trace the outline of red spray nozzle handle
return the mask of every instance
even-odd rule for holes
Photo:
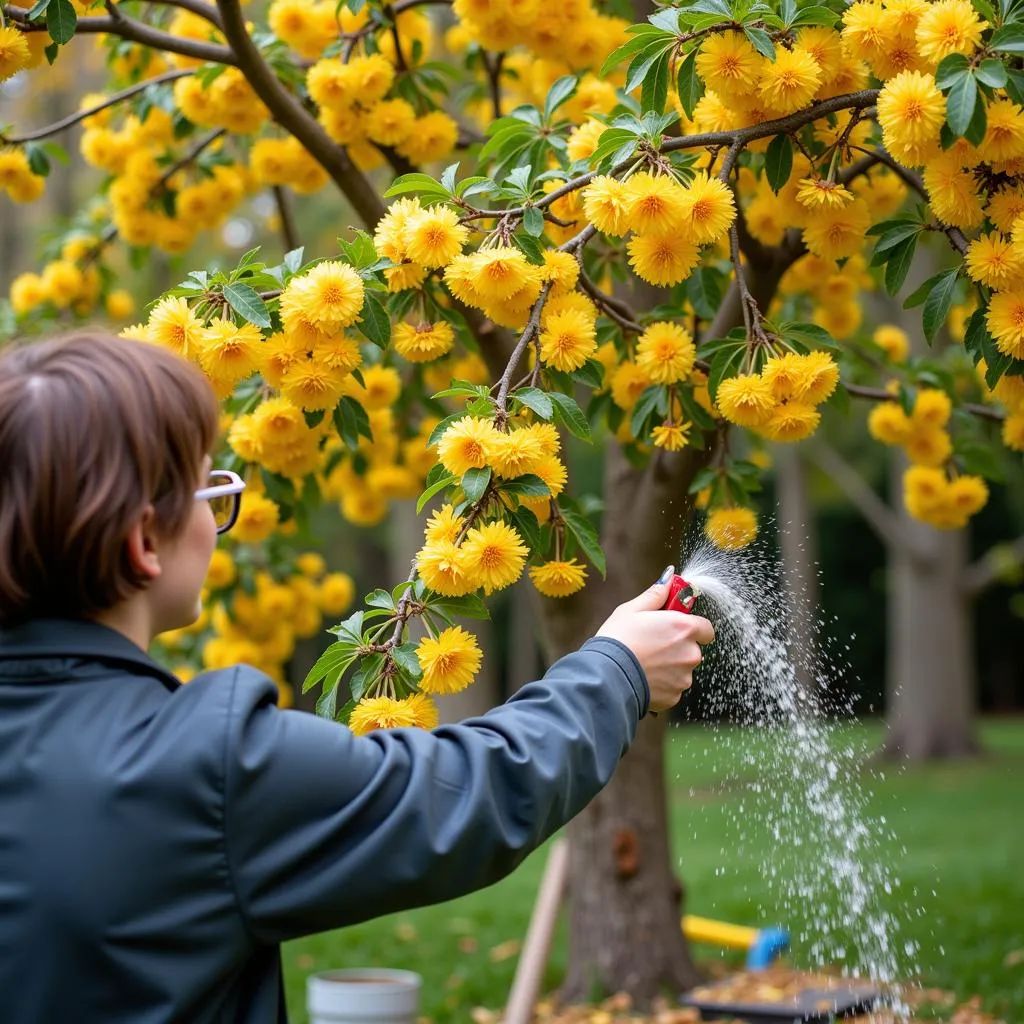
[[[698,596],[695,592],[693,586],[679,575],[675,573],[671,579],[668,599],[664,606],[665,610],[671,610],[686,613],[692,612]]]

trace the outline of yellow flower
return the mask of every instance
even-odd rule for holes
[[[944,429],[915,424],[912,419],[911,433],[904,443],[904,448],[910,461],[916,465],[932,467],[940,466],[947,461],[952,453],[952,445],[949,435]]]
[[[584,586],[587,574],[585,566],[579,563],[576,559],[566,561],[562,560],[551,561],[529,568],[528,574],[538,592],[547,597],[554,598],[565,597],[577,592]]]
[[[393,99],[375,103],[366,115],[364,125],[367,137],[378,144],[385,146],[395,146],[405,142],[415,129],[416,121],[416,112],[408,102],[402,99]]]
[[[917,23],[916,36],[918,51],[928,61],[937,64],[945,57],[955,52],[970,56],[979,45],[981,34],[989,24],[981,19],[968,0],[937,0],[929,4]]]
[[[796,401],[789,401],[777,405],[768,419],[760,429],[770,439],[779,443],[793,443],[804,439],[812,435],[820,422],[820,414],[812,405]]]
[[[410,216],[405,225],[405,250],[408,258],[425,267],[431,268],[445,266],[460,254],[468,236],[468,229],[460,223],[457,212],[448,206],[436,206]]]
[[[462,517],[454,514],[454,507],[449,503],[433,513],[425,528],[425,539],[428,545],[443,541],[450,543],[454,543],[460,533],[463,523]]]
[[[540,435],[528,428],[507,432],[496,432],[496,437],[491,447],[490,462],[497,476],[507,479],[513,479],[524,474],[533,473],[535,467],[546,455]]]
[[[396,352],[408,361],[419,363],[432,361],[444,355],[454,347],[454,332],[452,326],[446,321],[442,320],[435,323],[421,322],[415,325],[405,322],[397,323],[392,330],[392,346]]]
[[[303,439],[309,431],[300,409],[282,396],[264,400],[255,410],[251,416],[253,432],[260,442],[269,446],[285,446],[297,443]]]
[[[48,300],[48,296],[46,286],[39,275],[32,273],[24,273],[19,275],[12,281],[10,289],[10,301],[15,313],[19,315],[25,314]]]
[[[567,140],[567,153],[571,162],[589,159],[596,149],[602,134],[606,131],[608,126],[595,119],[589,119],[582,124],[572,129]]]
[[[948,484],[944,471],[933,467],[916,465],[908,468],[903,477],[904,501],[908,510],[915,518],[924,519],[939,509],[946,499]]]
[[[599,231],[612,236],[625,235],[631,226],[628,215],[629,199],[626,185],[617,179],[606,176],[598,176],[592,180],[582,193],[584,215]]]
[[[425,637],[419,644],[416,652],[423,674],[419,686],[426,694],[449,694],[459,692],[471,684],[481,664],[482,654],[473,635],[458,626],[443,629],[436,637]]]
[[[883,350],[891,361],[897,363],[905,361],[909,353],[909,339],[906,333],[900,328],[894,325],[880,325],[874,332],[872,336],[873,343]]]
[[[515,582],[521,574],[529,551],[514,528],[501,521],[493,521],[469,530],[463,545],[463,552],[468,573],[477,584],[483,587],[487,594],[506,587]]]
[[[420,166],[440,160],[448,156],[454,149],[458,141],[459,127],[457,122],[444,111],[435,110],[417,118],[415,129],[404,141],[396,146],[397,151],[415,165]]]
[[[821,82],[821,71],[811,55],[799,47],[789,50],[779,47],[774,61],[765,61],[762,66],[757,98],[769,107],[772,113],[781,116],[795,111],[809,104]]]
[[[973,173],[964,169],[955,155],[946,154],[928,161],[924,170],[923,177],[933,211],[939,219],[948,224],[965,229],[971,229],[980,224],[984,217],[981,199]]]
[[[797,45],[811,56],[821,72],[822,82],[830,82],[841,70],[846,63],[854,63],[844,56],[841,37],[834,29],[818,26],[808,26],[799,29],[797,33]]]
[[[685,200],[684,231],[700,244],[715,241],[727,232],[735,217],[735,206],[732,191],[716,177],[712,178],[705,172],[699,172],[684,190]]]
[[[911,418],[915,426],[921,426],[933,428],[945,428],[950,418],[952,410],[952,403],[950,398],[944,391],[932,388],[919,391],[916,397]]]
[[[997,164],[1018,159],[1024,155],[1024,111],[1008,98],[994,100],[988,104],[986,111],[987,125],[986,133],[979,151],[986,163]]]
[[[555,297],[567,294],[575,288],[580,273],[580,265],[577,259],[569,253],[556,250],[545,250],[543,254],[544,264],[542,271],[542,277],[545,282],[552,282],[551,296]]]
[[[814,212],[803,232],[804,241],[811,252],[825,259],[836,260],[854,255],[862,249],[871,220],[866,203],[861,199],[857,199],[843,207],[823,208]]]
[[[418,728],[429,730],[436,728],[439,722],[439,715],[437,703],[424,693],[414,693],[402,701],[411,709],[413,714],[413,725]]]
[[[315,552],[304,552],[296,557],[295,564],[299,572],[305,577],[310,577],[316,579],[324,575],[326,568],[326,564],[323,556]]]
[[[715,546],[728,550],[740,549],[750,544],[757,537],[757,519],[753,510],[741,507],[715,508],[709,512],[704,528],[705,533]]]
[[[643,391],[652,383],[647,373],[636,364],[630,361],[625,361],[612,373],[611,386],[611,392],[614,403],[625,411],[631,410],[635,405]]]
[[[309,356],[314,362],[332,370],[338,371],[342,374],[347,374],[360,365],[362,358],[357,341],[343,334],[318,338],[313,344]],[[375,370],[371,367],[364,371],[364,377]]]
[[[9,25],[0,27],[0,82],[7,80],[29,65],[31,58],[30,50],[24,33]]]
[[[652,439],[655,446],[670,451],[678,451],[686,446],[689,430],[692,425],[688,422],[682,423],[666,423],[656,426],[652,430]]]
[[[183,297],[164,298],[152,309],[147,325],[147,332],[150,340],[174,351],[183,356],[188,357],[196,353],[202,345],[204,325],[194,314]]]
[[[730,422],[742,427],[761,427],[767,422],[776,406],[770,383],[759,375],[743,374],[721,381],[717,392],[716,403],[723,417]]]
[[[445,431],[438,444],[438,458],[448,472],[460,478],[469,468],[482,468],[489,464],[498,433],[492,420],[469,416],[465,416],[453,422]]]
[[[842,15],[843,27],[841,39],[844,49],[853,57],[867,60],[871,60],[883,50],[889,42],[885,32],[885,18],[882,4],[874,0],[859,0],[846,8]]]
[[[535,285],[538,292],[541,281],[540,269],[528,263],[521,250],[508,246],[496,246],[480,250],[469,256],[471,268],[471,283],[482,298],[493,300],[503,300]]]
[[[415,288],[422,284],[426,276],[426,269],[414,263],[405,262],[395,267],[385,268],[384,272],[388,285],[389,293],[395,293]]]
[[[662,175],[656,176],[642,170],[630,177],[625,185],[626,210],[628,227],[640,234],[648,232],[664,234],[683,226],[688,211],[684,192],[672,178]]]
[[[374,730],[408,727],[414,727],[416,719],[416,710],[406,702],[383,696],[361,699],[352,711],[349,719],[348,726],[352,733],[358,736],[364,735]]]
[[[417,554],[416,559],[418,573],[425,584],[432,590],[445,596],[461,596],[476,590],[478,585],[467,570],[467,564],[464,552],[451,541],[440,539],[426,543]]]
[[[112,319],[124,321],[131,316],[135,308],[135,303],[130,293],[124,289],[115,289],[108,294],[105,303],[106,312]]]
[[[986,323],[1000,352],[1015,358],[1024,358],[1024,291],[997,292],[992,295],[986,317]]]
[[[803,379],[800,355],[793,353],[786,353],[781,356],[774,356],[767,359],[761,373],[762,378],[769,384],[774,400],[781,401],[799,397],[802,389]]]
[[[1007,184],[1000,187],[991,194],[986,207],[986,214],[998,230],[1004,234],[1010,235],[1014,223],[1024,212],[1024,188],[1018,185]]]
[[[997,290],[1019,282],[1024,273],[1024,260],[1014,244],[997,232],[990,232],[982,235],[970,243],[965,259],[965,263],[969,275],[972,279],[992,289]]]
[[[594,319],[573,309],[547,316],[540,337],[540,356],[544,363],[564,372],[569,372],[582,366],[596,350],[596,335]]]
[[[279,508],[272,500],[256,492],[247,490],[243,494],[238,519],[232,529],[232,535],[242,543],[259,543],[267,539],[277,526],[279,519]]]
[[[986,505],[989,495],[989,491],[985,482],[981,477],[972,475],[961,475],[950,482],[947,494],[947,500],[952,508],[961,515],[969,517],[980,511]]]
[[[726,31],[706,38],[695,61],[696,71],[707,87],[717,93],[729,96],[752,93],[756,88],[763,61],[743,34],[733,31]]]
[[[1024,451],[1024,412],[1018,412],[1007,416],[1002,425],[1002,441],[1009,448],[1016,451]]]
[[[798,189],[796,195],[796,201],[801,205],[813,210],[820,207],[830,206],[841,207],[853,201],[854,197],[853,193],[840,184],[820,178],[803,178],[798,181]]]
[[[873,408],[869,414],[867,423],[869,432],[874,439],[889,445],[902,445],[909,439],[912,428],[911,421],[899,404],[895,402],[886,401],[879,404]]]
[[[281,298],[282,317],[287,328],[289,324],[289,312],[294,312],[297,306],[313,324],[325,331],[345,327],[355,322],[363,305],[364,295],[363,282],[352,267],[336,261],[328,261],[319,264],[303,275],[290,281]]]
[[[656,322],[646,328],[638,342],[636,352],[636,363],[654,383],[671,384],[688,379],[696,360],[696,348],[688,331],[680,325],[670,322]]]
[[[882,128],[884,145],[898,159],[914,165],[922,163],[937,147],[941,128],[946,118],[946,102],[932,76],[913,71],[904,71],[884,84],[877,101],[877,117]]]
[[[321,582],[318,595],[320,607],[324,614],[334,616],[342,615],[352,604],[355,594],[355,586],[353,580],[348,574],[341,572],[335,572],[325,576]]]
[[[348,376],[346,372],[333,369],[326,365],[309,360],[296,363],[287,370],[283,376],[281,384],[282,395],[292,403],[302,409],[309,411],[333,409],[343,394]]]
[[[834,392],[839,380],[839,369],[830,353],[820,351],[813,351],[798,357],[798,378],[797,396],[804,402],[814,405],[818,405],[825,401]]]
[[[261,359],[262,336],[260,330],[252,324],[246,323],[239,327],[229,320],[222,319],[213,322],[209,327],[203,330],[200,338],[198,355],[201,366],[212,378],[230,381],[234,383],[249,377],[257,368]]]
[[[630,264],[637,276],[651,284],[667,286],[675,285],[686,279],[698,262],[699,253],[697,243],[677,231],[666,231],[661,233],[635,235],[628,244]]]
[[[369,410],[377,410],[386,409],[393,405],[401,393],[401,377],[396,369],[375,364],[368,367],[363,371],[364,386],[358,396],[365,408]]]
[[[412,218],[424,212],[417,198],[402,197],[390,206],[386,214],[377,223],[374,234],[374,245],[380,255],[398,263],[407,259],[405,234],[407,225]]]
[[[211,557],[206,578],[206,586],[213,590],[221,589],[229,586],[235,581],[237,574],[234,560],[228,552],[222,549],[215,549]]]

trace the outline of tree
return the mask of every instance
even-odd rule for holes
[[[546,603],[542,620],[551,657],[580,644],[617,602],[647,585],[674,556],[694,504],[705,508],[708,537],[726,548],[746,545],[758,531],[751,498],[761,472],[729,442],[736,430],[789,444],[812,435],[827,410],[864,398],[915,463],[903,476],[909,515],[943,529],[960,529],[988,498],[980,452],[998,443],[1024,449],[1024,241],[1014,223],[1024,208],[1020,8],[986,1],[838,6],[710,0],[667,6],[635,26],[582,0],[542,6],[533,0],[455,0],[442,45],[427,0],[276,0],[249,25],[238,0],[111,0],[99,14],[73,0],[40,0],[30,9],[3,2],[0,75],[55,58],[81,34],[104,35],[113,91],[51,126],[4,135],[0,183],[17,202],[38,196],[56,151],[47,140],[81,122],[84,159],[103,171],[100,233],[90,210],[44,252],[45,266],[14,281],[5,322],[12,337],[91,314],[101,300],[116,313],[115,240],[140,264],[153,248],[187,255],[188,274],[125,337],[174,347],[207,371],[231,419],[224,459],[250,481],[234,546],[213,568],[208,616],[173,642],[172,654],[212,665],[247,659],[278,674],[295,641],[352,601],[351,583],[300,551],[310,507],[327,499],[355,524],[377,523],[394,500],[433,511],[407,581],[367,594],[310,674],[321,712],[361,730],[436,720],[430,694],[464,689],[480,666],[475,638],[455,623],[487,614],[485,598],[527,573]],[[626,988],[641,1002],[696,979],[677,925],[681,894],[669,864],[659,719],[647,722],[613,784],[573,823],[573,951],[567,994]],[[952,261],[912,294],[929,341],[949,316],[971,313],[962,348],[898,364],[860,347],[858,293],[878,280],[898,293],[921,240],[948,242]],[[203,257],[189,250],[201,227],[216,225],[256,187],[277,201],[287,251],[280,262],[252,250],[233,265],[192,269]],[[311,194],[332,185],[362,228],[344,231],[335,252],[305,253],[296,236],[289,193]],[[565,450],[598,437],[605,445],[604,492],[590,496],[568,486]],[[428,634],[416,644],[407,631],[414,618]]]

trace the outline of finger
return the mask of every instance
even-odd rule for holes
[[[693,615],[686,616],[687,634],[700,644],[707,644],[713,642],[715,638],[715,631],[711,622],[704,617]]]
[[[659,580],[631,600],[626,602],[621,606],[633,610],[653,610],[662,609],[667,600],[671,581],[674,571],[674,566],[670,565],[665,570]]]

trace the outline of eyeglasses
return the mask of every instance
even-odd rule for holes
[[[195,499],[208,501],[213,512],[218,534],[222,534],[230,530],[237,520],[240,508],[241,494],[246,485],[240,476],[232,471],[222,470],[214,470],[209,473],[207,486],[196,491]]]

